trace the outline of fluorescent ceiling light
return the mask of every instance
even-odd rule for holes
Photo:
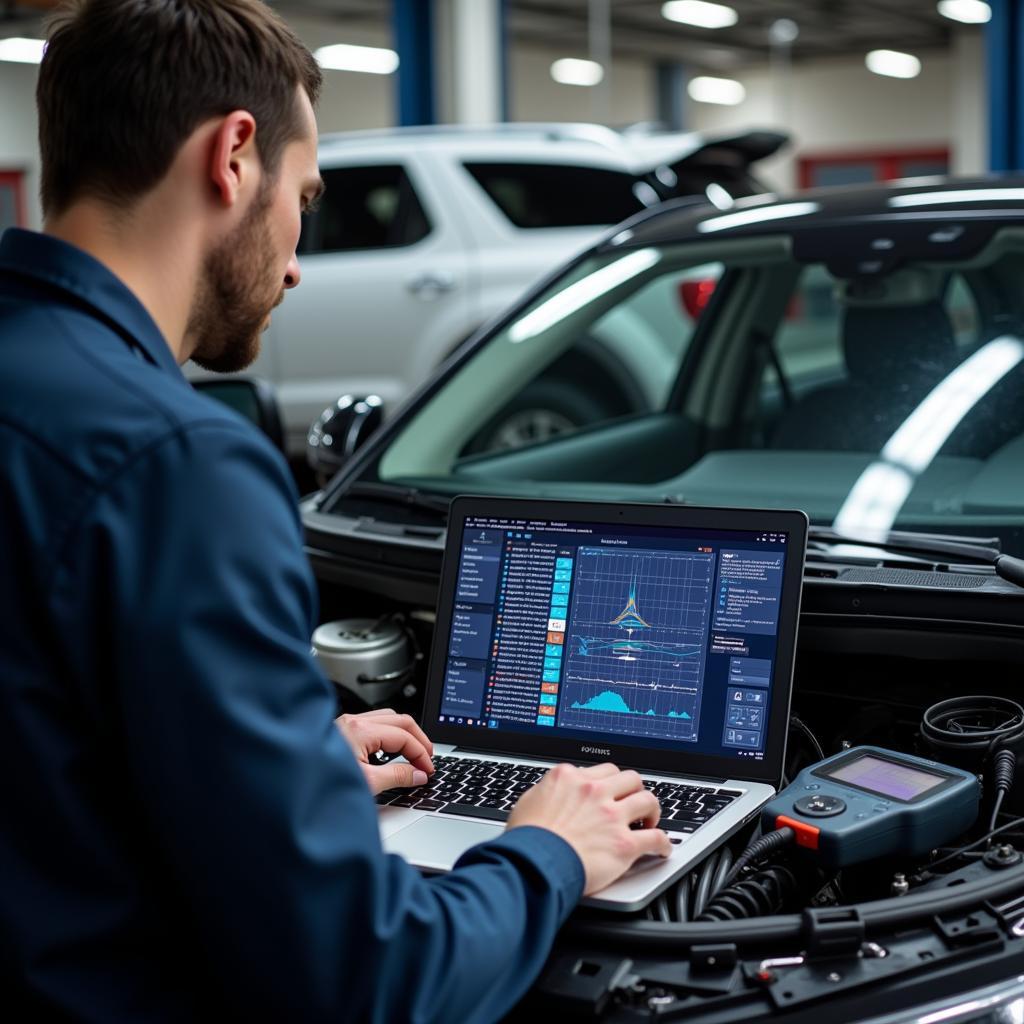
[[[815,202],[796,202],[765,208],[747,209],[710,218],[697,224],[697,230],[702,233],[707,233],[769,221],[809,215],[819,210],[819,204]]]
[[[992,13],[990,5],[982,0],[939,0],[937,7],[939,13],[950,19],[969,24],[981,24],[986,23],[991,19]]]
[[[694,101],[722,105],[736,105],[742,102],[746,95],[745,87],[739,82],[734,80],[707,76],[699,76],[690,80],[687,87],[688,94]]]
[[[866,55],[865,62],[868,69],[874,73],[885,76],[906,79],[914,78],[920,73],[921,63],[918,58],[910,54],[889,50],[873,50]]]
[[[553,61],[550,69],[551,77],[560,84],[591,87],[596,85],[602,81],[604,76],[604,70],[601,64],[588,60],[568,58]]]
[[[722,4],[707,2],[703,0],[670,0],[662,5],[662,16],[671,21],[711,29],[727,28],[738,22],[737,12],[732,8]]]
[[[386,75],[395,72],[400,64],[397,52],[389,49],[346,44],[333,44],[317,49],[314,55],[320,66],[327,70],[339,70]]]
[[[46,44],[45,40],[19,37],[14,37],[0,40],[0,61],[31,64],[37,64],[41,62]]]
[[[1017,202],[1024,201],[1024,189],[1018,188],[971,189],[918,193],[894,196],[888,200],[888,205],[895,208],[901,208],[951,204],[966,202],[995,202],[1006,201]]]
[[[542,333],[607,293],[654,266],[661,258],[659,251],[653,248],[646,248],[628,254],[574,283],[544,302],[513,325],[509,331],[509,342],[521,343]]]

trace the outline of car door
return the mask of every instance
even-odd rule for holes
[[[301,448],[308,427],[326,406],[345,393],[380,395],[388,412],[416,385],[409,372],[412,352],[425,340],[440,335],[444,341],[429,340],[429,344],[451,346],[467,316],[468,257],[465,245],[443,207],[443,197],[432,192],[421,161],[411,154],[372,160],[355,154],[346,161],[335,160],[320,169],[327,187],[319,209],[306,219],[299,249],[302,284],[275,313],[273,342],[277,381],[290,448]]]

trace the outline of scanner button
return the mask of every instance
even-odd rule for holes
[[[865,812],[861,812],[856,815],[856,819],[859,820],[867,819],[869,816],[869,814]]]
[[[794,803],[794,811],[806,817],[825,817],[832,816],[842,813],[846,808],[846,803],[840,798],[832,795],[820,793],[803,797]]]
[[[817,784],[809,784],[804,787],[805,790],[817,790],[821,787]]]

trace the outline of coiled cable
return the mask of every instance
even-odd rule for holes
[[[776,851],[792,843],[795,839],[795,831],[787,826],[764,834],[752,843],[740,854],[728,875],[725,878],[724,883],[727,887],[738,877],[744,868],[750,864],[760,862]]]
[[[694,920],[701,922],[736,920],[769,915],[780,909],[788,896],[796,891],[796,879],[789,867],[774,865],[760,869],[748,877],[729,886],[716,895]]]
[[[951,759],[956,760],[956,754],[973,754],[979,762],[987,759],[997,747],[1004,748],[1020,744],[1024,739],[1024,707],[1014,700],[993,696],[972,696],[948,699],[929,707],[922,716],[921,735],[934,749],[953,755]]]

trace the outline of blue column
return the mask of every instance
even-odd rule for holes
[[[674,62],[658,62],[655,67],[656,83],[657,120],[666,128],[672,130],[686,130],[686,98],[685,93],[688,76],[685,65]]]
[[[400,62],[397,74],[397,91],[398,125],[435,124],[434,12],[434,0],[393,0],[393,35]]]
[[[500,58],[500,71],[501,89],[500,112],[501,121],[508,122],[511,116],[510,91],[510,60],[509,56],[510,40],[508,21],[508,0],[499,0]]]
[[[989,0],[992,11],[992,17],[986,28],[986,62],[988,69],[988,86],[990,169],[994,171],[1024,170],[1024,0]]]

